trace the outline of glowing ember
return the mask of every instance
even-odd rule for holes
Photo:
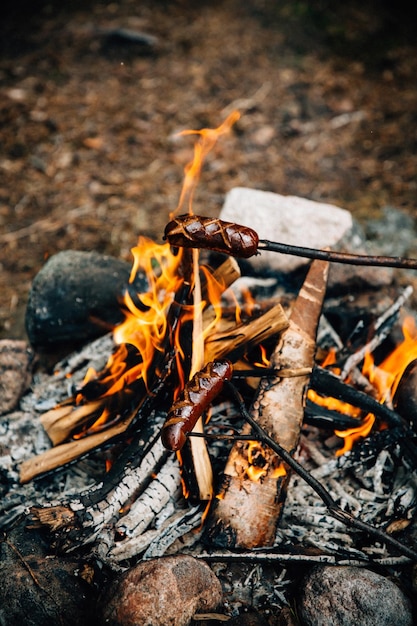
[[[379,401],[383,403],[391,400],[405,370],[410,363],[417,358],[417,329],[414,319],[410,316],[405,318],[402,328],[404,339],[379,365],[375,365],[373,355],[368,353],[365,357],[362,372],[375,387]],[[335,454],[340,455],[351,449],[357,439],[368,436],[372,429],[375,421],[375,416],[368,413],[357,427],[344,430],[335,430],[335,434],[343,439],[344,446]],[[343,414],[359,418],[362,412],[357,408],[331,397],[324,398],[310,389],[307,396],[315,403],[328,409],[337,411]],[[322,366],[328,366],[334,363],[334,352],[330,352]]]
[[[272,478],[277,478],[285,476],[287,473],[286,469],[282,462],[279,461],[276,456],[271,454],[270,448],[265,448],[262,444],[256,441],[249,441],[246,449],[247,461],[248,465],[245,468],[245,475],[251,480],[255,482],[260,481],[268,475]]]

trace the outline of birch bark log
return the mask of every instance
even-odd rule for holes
[[[305,394],[314,362],[317,328],[325,295],[329,264],[322,261],[313,261],[306,278],[292,309],[288,328],[283,334],[272,356],[271,366],[286,375],[262,379],[252,409],[252,415],[265,430],[283,447],[291,453],[296,449],[303,420]],[[289,478],[288,467],[284,475],[280,475],[281,461],[269,448],[257,443],[256,463],[260,476],[258,480],[250,479],[249,467],[253,463],[251,445],[246,442],[237,442],[232,448],[224,473],[224,481],[213,512],[208,534],[212,543],[224,547],[251,548],[273,544],[276,528],[285,497],[285,491]],[[246,427],[243,434],[250,434],[250,427]]]

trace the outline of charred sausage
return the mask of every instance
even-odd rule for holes
[[[227,360],[217,360],[209,363],[188,382],[179,398],[173,404],[168,413],[161,435],[163,445],[169,450],[176,451],[182,448],[186,440],[186,434],[193,430],[199,418],[221,391],[225,382],[231,379],[233,371],[231,362]]]
[[[214,218],[187,214],[176,217],[168,223],[165,229],[164,237],[172,246],[192,248],[204,248],[240,258],[248,258],[258,253],[259,238],[257,232],[248,227]]]

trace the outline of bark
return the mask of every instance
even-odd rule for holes
[[[328,270],[328,262],[314,261],[292,309],[288,328],[283,334],[272,356],[271,365],[276,369],[285,371],[286,376],[262,379],[252,409],[252,415],[263,428],[284,448],[291,453],[297,448],[304,412],[304,402],[306,390],[314,363],[316,333],[325,293]],[[268,448],[257,443],[255,453],[248,442],[238,442],[232,449],[225,470],[224,483],[214,509],[208,535],[214,544],[229,547],[252,548],[273,543],[289,477],[288,469],[283,475],[280,458]],[[244,428],[245,435],[250,433],[250,428]]]

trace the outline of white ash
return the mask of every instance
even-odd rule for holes
[[[124,537],[129,537],[142,534],[154,520],[157,515],[167,506],[171,503],[173,498],[177,499],[181,489],[178,460],[172,455],[167,461],[147,488],[131,506],[128,512],[115,524],[115,531]]]
[[[353,467],[350,461],[351,452],[339,458],[329,458],[328,463],[311,470],[311,474],[321,480],[340,508],[377,527],[384,528],[393,517],[412,519],[417,506],[417,471],[410,473],[407,467],[394,462],[389,451],[383,449],[376,458],[373,467],[366,467],[358,461]],[[360,550],[353,547],[359,537],[359,532],[346,526],[332,517],[319,497],[299,476],[293,475],[290,480],[283,515],[278,528],[275,545],[278,547],[290,544],[312,545],[330,554],[340,554],[366,558],[373,556],[389,555],[388,551],[372,542],[364,543]],[[305,448],[312,449],[312,444],[309,440]]]

